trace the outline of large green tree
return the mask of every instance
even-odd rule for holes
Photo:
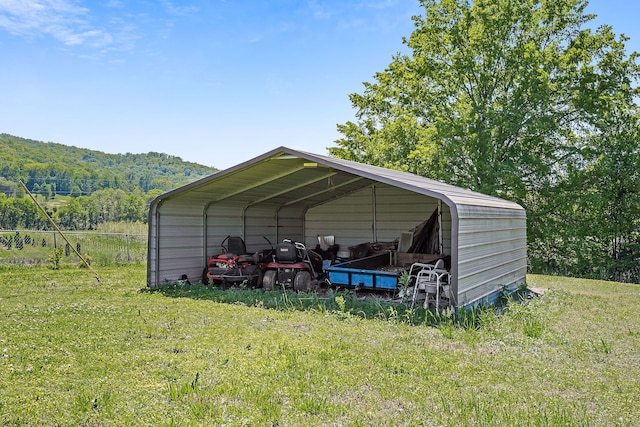
[[[576,240],[578,236],[602,234],[597,230],[578,231],[586,217],[574,214],[583,210],[577,203],[586,202],[586,194],[597,193],[600,197],[597,203],[600,222],[620,202],[613,201],[614,176],[623,168],[637,166],[638,140],[627,137],[637,127],[636,82],[640,72],[636,53],[628,55],[625,50],[625,37],[615,35],[610,25],[592,29],[587,26],[594,17],[585,13],[587,0],[420,0],[425,15],[414,17],[415,30],[404,42],[410,53],[395,55],[386,70],[375,74],[375,83],[364,83],[364,92],[349,95],[358,120],[337,126],[343,136],[329,152],[335,156],[408,171],[517,201],[527,208],[530,220],[529,234],[538,249]],[[538,227],[548,216],[571,213],[578,224],[555,222],[554,227],[565,227],[552,234]],[[599,256],[612,256],[604,248]],[[612,246],[602,240],[602,248]],[[630,221],[618,214],[619,221]],[[600,186],[606,180],[608,188]]]

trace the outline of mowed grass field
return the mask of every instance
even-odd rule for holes
[[[640,426],[640,286],[635,285],[530,275],[529,286],[548,290],[526,304],[509,304],[504,312],[478,311],[474,322],[439,321],[413,325],[387,308],[376,317],[351,309],[337,296],[331,296],[336,304],[300,309],[277,292],[263,297],[283,301],[276,309],[260,301],[261,291],[251,293],[254,303],[219,303],[207,297],[207,290],[197,286],[174,293],[140,291],[145,288],[145,265],[98,269],[102,285],[86,269],[10,268],[0,269],[0,426],[190,426],[194,425],[301,426]]]

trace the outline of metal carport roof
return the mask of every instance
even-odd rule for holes
[[[202,200],[218,202],[233,197],[239,202],[250,204],[264,203],[286,205],[300,204],[308,206],[313,206],[349,193],[366,186],[373,182],[380,182],[411,191],[440,199],[453,208],[458,205],[469,205],[524,210],[516,203],[413,174],[296,150],[285,147],[280,147],[255,158],[161,195],[153,201],[152,205],[167,199],[189,193],[189,198],[194,199],[198,193],[203,193]],[[293,175],[297,176],[295,180],[289,179]]]

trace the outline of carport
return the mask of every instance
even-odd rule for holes
[[[456,307],[493,299],[505,286],[515,288],[525,282],[527,262],[526,241],[526,212],[518,204],[412,174],[280,147],[248,161],[159,196],[150,204],[147,284],[151,287],[174,281],[186,275],[192,283],[199,281],[208,256],[217,251],[221,241],[228,235],[238,235],[244,237],[249,253],[265,248],[265,236],[274,243],[286,238],[300,241],[312,248],[318,243],[317,235],[333,235],[342,249],[366,242],[391,242],[418,226],[436,212],[438,220],[439,251],[451,259],[451,285]]]

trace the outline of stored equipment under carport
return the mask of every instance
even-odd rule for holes
[[[386,291],[398,289],[399,278],[403,271],[407,271],[407,266],[414,262],[422,262],[429,263],[443,257],[438,254],[419,254],[399,253],[391,251],[333,265],[327,269],[328,279],[332,286],[343,286],[351,288],[361,288],[373,290],[381,290]]]

